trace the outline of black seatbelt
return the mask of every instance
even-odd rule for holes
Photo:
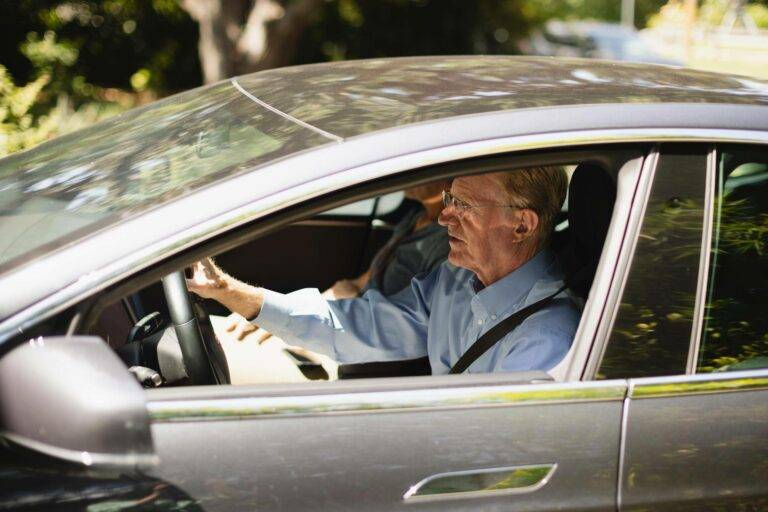
[[[459,359],[450,370],[449,374],[457,374],[462,373],[474,362],[500,340],[518,326],[529,317],[551,303],[555,297],[567,289],[572,288],[586,282],[591,283],[599,259],[596,258],[590,262],[582,266],[554,293],[510,315],[483,334]]]
[[[507,334],[513,330],[529,317],[549,304],[557,295],[561,293],[569,287],[569,283],[566,283],[554,293],[512,314],[494,326],[481,336],[460,358],[449,371],[450,374],[457,374],[462,373],[474,362]]]

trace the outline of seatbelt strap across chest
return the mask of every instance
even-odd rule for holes
[[[567,282],[555,292],[544,298],[517,311],[501,321],[486,332],[462,355],[449,371],[450,374],[457,374],[462,373],[473,363],[499,341],[518,326],[526,319],[552,302],[554,298],[568,288]]]

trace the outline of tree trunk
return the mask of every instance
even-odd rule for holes
[[[212,83],[239,74],[291,64],[304,30],[311,24],[322,5],[322,0],[294,0],[285,6],[276,0],[182,0],[181,6],[198,22],[200,31],[199,54],[205,83]]]

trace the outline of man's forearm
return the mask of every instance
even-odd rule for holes
[[[260,313],[264,300],[264,295],[262,289],[242,282],[235,279],[230,276],[227,280],[226,286],[218,289],[215,295],[211,297],[219,302],[233,312],[239,314],[247,319],[252,319]]]

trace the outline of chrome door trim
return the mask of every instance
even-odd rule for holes
[[[714,274],[717,264],[720,238],[719,233],[722,222],[722,199],[715,203],[716,208],[713,219],[713,225],[711,233],[712,237],[712,241],[710,249],[710,255],[708,281],[714,283]],[[724,193],[724,178],[718,167],[717,163],[721,157],[720,148],[716,146],[714,149],[714,169],[716,180],[714,187],[715,189],[715,195]],[[714,295],[714,287],[708,290],[706,298],[706,303],[711,303]],[[702,335],[708,326],[709,319],[704,315],[701,328]],[[696,360],[698,364],[699,351],[701,346],[701,334],[698,337]],[[719,230],[715,237],[715,229]]]
[[[410,488],[403,497],[404,502],[420,502],[462,498],[477,498],[516,494],[522,494],[534,492],[545,486],[551,479],[557,468],[557,463],[540,464],[449,472],[432,475],[422,480]],[[452,487],[469,490],[447,490]]]
[[[214,205],[226,201],[235,206],[205,221],[197,222],[169,236],[164,236],[146,246],[137,248],[68,284],[64,284],[53,293],[0,322],[0,344],[42,321],[136,273],[225,232],[275,212],[286,206],[294,205],[330,191],[420,167],[476,157],[521,151],[554,149],[571,146],[613,143],[636,143],[665,141],[690,142],[768,143],[768,133],[754,130],[733,130],[665,127],[663,128],[586,130],[502,137],[427,149],[343,169],[268,196],[238,204],[244,194],[257,189],[257,181],[269,178],[263,173],[247,173],[204,189],[93,236],[77,246],[93,248],[94,253],[105,246],[110,238],[124,239],[127,232],[138,232],[164,218],[169,207],[174,209],[176,218],[184,218],[183,212],[199,210],[200,202]],[[355,147],[375,135],[368,135],[336,144],[330,144],[269,165],[278,174],[300,171],[308,164],[330,149],[336,151],[348,146]],[[28,270],[35,275],[47,275],[66,263],[73,253],[65,250],[31,266]],[[21,270],[0,279],[0,286],[10,289],[23,288],[28,274]],[[425,124],[423,130],[432,130],[431,125]]]
[[[686,374],[690,375],[695,374],[699,351],[700,341],[703,327],[709,274],[709,264],[711,253],[711,249],[713,222],[713,212],[715,195],[716,163],[715,148],[711,147],[707,156],[704,209],[698,278],[697,279],[697,288],[693,316],[693,323],[686,367]]]
[[[664,377],[650,377],[634,379],[630,379],[629,384],[628,397],[632,399],[640,399],[664,397],[676,397],[683,396],[768,389],[768,369],[746,371],[713,373]]]
[[[613,210],[595,275],[588,299],[584,305],[580,321],[571,347],[564,359],[548,372],[556,381],[570,381],[581,380],[583,371],[593,347],[599,325],[604,314],[614,279],[616,266],[625,244],[625,234],[636,195],[643,164],[649,153],[648,151],[638,151],[638,156],[625,162],[617,174],[616,202]]]
[[[591,380],[595,378],[606,351],[610,334],[617,316],[620,304],[628,278],[646,211],[648,201],[659,159],[659,150],[657,146],[651,150],[643,163],[624,236],[630,242],[621,249],[614,273],[614,282],[609,291],[601,321],[598,326],[595,337],[595,343],[586,365],[583,376],[583,380]]]
[[[384,391],[353,393],[326,393],[319,385],[317,394],[303,395],[227,398],[188,399],[149,401],[148,406],[151,422],[156,423],[187,421],[217,421],[334,414],[364,414],[409,411],[430,411],[434,410],[521,406],[541,404],[575,403],[624,400],[626,393],[626,381],[612,381],[494,386],[483,386],[444,388],[429,388],[401,391],[386,391],[386,384],[382,384]]]
[[[621,510],[623,503],[623,485],[626,463],[626,451],[629,413],[631,402],[630,398],[633,382],[628,382],[627,397],[624,399],[621,422],[619,455],[617,477],[616,483],[617,487],[616,493],[617,499],[617,510]]]

